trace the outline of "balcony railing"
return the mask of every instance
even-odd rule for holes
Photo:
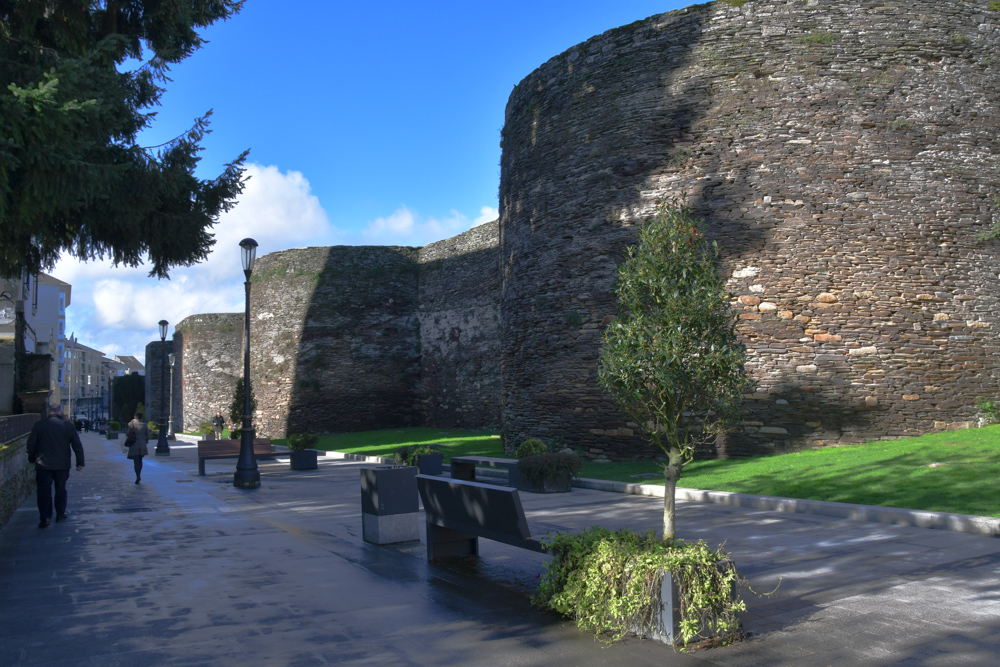
[[[30,432],[32,427],[41,417],[39,414],[21,414],[23,415],[0,416],[0,445],[14,440]]]

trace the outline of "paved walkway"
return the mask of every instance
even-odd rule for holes
[[[89,466],[69,479],[69,521],[38,530],[33,498],[24,504],[0,534],[0,665],[314,665],[337,664],[418,665],[1000,665],[1000,540],[993,537],[698,503],[679,503],[679,536],[725,546],[758,591],[781,585],[772,598],[749,598],[744,623],[752,639],[730,647],[681,654],[654,642],[631,639],[607,649],[571,624],[531,608],[526,599],[546,557],[484,540],[478,563],[428,565],[422,543],[393,548],[368,545],[361,540],[359,464],[326,458],[318,471],[291,472],[285,460],[261,464],[262,488],[247,492],[231,487],[235,460],[208,461],[209,477],[198,477],[194,444],[174,443],[170,458],[147,457],[142,485],[134,485],[130,465],[116,444],[84,433]],[[532,529],[579,529],[596,523],[644,530],[659,527],[662,499],[576,489],[571,494],[521,495]]]

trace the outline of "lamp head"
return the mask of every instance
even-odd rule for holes
[[[161,342],[165,340],[169,323],[165,319],[158,322],[161,339]]]
[[[240,241],[242,266],[248,281],[253,270],[253,266],[255,261],[256,249],[258,245],[254,239],[250,238],[246,238]]]
[[[168,353],[168,358],[170,367],[173,368],[175,364],[175,353],[170,353],[169,355]]]

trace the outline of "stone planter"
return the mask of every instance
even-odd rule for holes
[[[299,451],[290,451],[290,466],[292,470],[315,470],[318,468],[317,459],[318,454],[317,450],[306,449]]]
[[[672,646],[680,635],[680,603],[678,589],[674,575],[670,572],[665,572],[661,585],[660,609],[654,615],[652,632],[647,630],[642,633],[643,637],[655,640]]]
[[[109,440],[117,440],[118,438],[118,431],[113,431],[109,430],[106,435],[106,439]]]
[[[417,456],[417,467],[419,470],[419,474],[435,476],[441,476],[443,469],[443,456],[440,452],[433,454],[425,454]]]
[[[544,479],[542,485],[533,485],[522,478],[514,467],[509,474],[517,480],[513,482],[509,480],[508,485],[523,491],[535,493],[561,493],[570,492],[572,488],[571,479],[561,476],[548,478]]]
[[[386,544],[420,540],[420,519],[416,478],[418,470],[415,466],[388,466],[366,466],[361,468],[361,497],[364,541],[376,544]]]

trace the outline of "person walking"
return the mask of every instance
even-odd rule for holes
[[[144,416],[142,412],[136,412],[133,419],[129,424],[126,434],[127,454],[127,458],[133,460],[135,475],[136,475],[135,484],[139,484],[141,480],[142,462],[143,457],[149,454],[147,444],[150,438],[149,430],[147,425],[143,420]]]
[[[66,484],[69,477],[71,462],[71,450],[75,454],[76,470],[81,471],[84,467],[84,451],[77,431],[73,423],[63,418],[61,404],[51,404],[48,417],[35,423],[29,435],[26,449],[29,462],[35,464],[37,491],[37,504],[40,516],[39,529],[49,526],[53,511],[52,487],[55,486],[54,503],[57,522],[66,520],[67,497]]]
[[[214,434],[216,440],[221,440],[222,436],[222,432],[225,425],[225,420],[221,412],[222,411],[218,411],[213,421]]]

